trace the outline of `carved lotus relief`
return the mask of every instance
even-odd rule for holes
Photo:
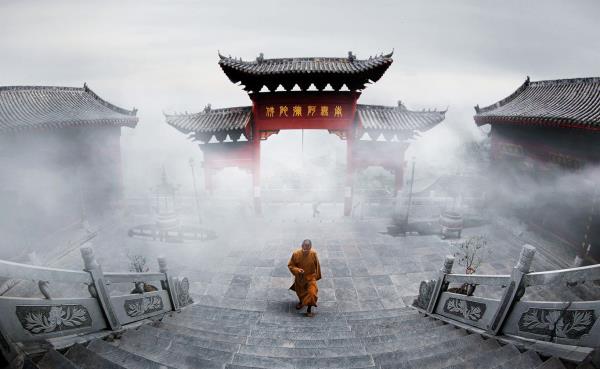
[[[51,333],[57,331],[61,331],[91,326],[91,318],[86,308],[81,305],[58,305],[54,306],[16,306],[16,314],[24,329],[34,334]]]
[[[443,311],[446,313],[460,317],[466,320],[479,321],[483,316],[486,310],[486,304],[454,298],[448,298],[444,306]]]
[[[147,314],[163,310],[164,307],[162,299],[160,296],[150,296],[137,299],[127,300],[124,302],[124,306],[126,313],[129,317],[138,317]]]
[[[523,313],[518,323],[519,329],[521,331],[550,337],[550,339],[557,338],[578,339],[590,331],[596,320],[596,318],[593,310],[566,310],[529,308],[527,312]]]

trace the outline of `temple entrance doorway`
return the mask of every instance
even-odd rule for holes
[[[298,219],[311,218],[325,219],[340,216],[344,205],[344,192],[347,163],[347,153],[346,142],[325,130],[314,130],[310,129],[300,130],[282,130],[277,134],[272,135],[266,140],[261,142],[261,187],[263,206],[269,209],[269,214],[275,214],[282,217]]]

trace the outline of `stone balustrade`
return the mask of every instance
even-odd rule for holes
[[[189,296],[189,283],[186,277],[181,280],[172,277],[168,271],[166,259],[158,258],[159,272],[135,273],[124,273],[104,272],[96,259],[92,247],[81,247],[81,253],[84,263],[84,271],[69,270],[35,266],[0,260],[0,278],[19,280],[36,281],[44,298],[18,297],[0,296],[0,350],[9,363],[23,357],[21,347],[25,345],[33,345],[57,337],[80,336],[93,333],[120,331],[130,324],[172,311],[177,311],[192,302]],[[53,283],[86,284],[90,296],[82,297],[52,298],[49,286]],[[113,296],[109,293],[108,286],[117,283],[132,283],[136,288],[129,294]],[[143,288],[153,282],[159,288]]]
[[[532,245],[524,245],[519,260],[510,275],[492,275],[460,274],[452,273],[454,257],[448,256],[436,279],[421,282],[419,294],[413,305],[427,314],[490,336],[503,336],[579,347],[600,348],[600,300],[592,301],[521,301],[528,287],[546,285],[550,288],[569,288],[579,284],[591,284],[600,279],[600,265],[594,265],[569,269],[530,273],[530,266],[536,250]],[[470,294],[453,293],[448,291],[450,283],[467,285],[472,292],[477,285],[494,286],[502,289],[502,297],[498,299],[481,297]]]

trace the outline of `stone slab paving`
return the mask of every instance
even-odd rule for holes
[[[189,277],[191,293],[196,302],[206,305],[221,306],[260,311],[291,311],[296,296],[289,288],[293,280],[287,268],[289,257],[305,238],[311,239],[321,261],[323,278],[319,283],[319,311],[361,311],[402,307],[416,295],[421,281],[434,278],[444,259],[451,251],[452,240],[442,240],[438,235],[395,237],[387,233],[391,219],[372,219],[335,218],[317,219],[278,214],[277,216],[226,218],[216,216],[207,226],[216,229],[219,238],[211,241],[176,244],[127,237],[127,228],[144,221],[138,217],[124,217],[115,227],[105,230],[94,239],[92,244],[105,271],[123,271],[129,268],[127,255],[138,254],[146,256],[151,270],[157,270],[156,257],[165,255],[172,274]],[[472,235],[488,235],[490,252],[478,270],[480,274],[509,274],[519,255],[523,243],[508,231],[496,226],[488,225],[463,230],[463,239]],[[73,269],[83,269],[80,253],[76,250],[63,257],[56,266]],[[546,288],[528,291],[525,299],[548,300],[557,296]],[[532,266],[535,271],[557,269],[565,266],[553,264],[543,257],[536,257]],[[477,294],[497,298],[502,290],[479,288]],[[112,285],[112,293],[128,293],[132,287],[128,285]],[[564,298],[580,299],[576,293],[562,291]],[[58,297],[69,291],[61,287],[51,291]],[[455,265],[454,271],[461,272],[461,266]]]

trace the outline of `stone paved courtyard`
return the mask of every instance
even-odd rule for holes
[[[279,213],[276,217],[267,215],[261,218],[245,217],[236,220],[213,218],[219,236],[217,240],[179,244],[163,243],[127,237],[126,230],[140,220],[134,217],[127,217],[102,230],[92,242],[99,261],[106,271],[125,271],[128,267],[128,254],[146,255],[151,270],[157,270],[156,257],[163,255],[167,257],[172,274],[189,277],[193,299],[201,304],[259,310],[282,310],[293,309],[295,295],[289,288],[293,280],[286,266],[292,251],[298,247],[303,239],[310,238],[320,258],[324,278],[319,282],[319,311],[349,311],[383,309],[401,307],[411,303],[422,280],[435,278],[445,256],[449,254],[452,240],[442,240],[438,235],[395,237],[388,234],[389,219],[370,219],[364,220],[336,217],[316,220],[308,217],[286,217]],[[488,234],[490,254],[478,270],[478,274],[509,274],[517,259],[523,242],[508,232],[497,227],[487,225],[482,227],[465,229],[462,238],[477,234]],[[63,258],[58,266],[71,269],[82,269],[79,251],[75,249]],[[556,269],[565,266],[555,265],[539,252],[532,268],[537,271]],[[556,297],[556,291],[530,290],[525,298],[551,300]],[[480,287],[477,294],[498,298],[501,290],[490,290]],[[114,286],[114,293],[125,292],[132,286]],[[564,298],[579,299],[577,295],[568,291],[562,291]],[[454,272],[462,272],[461,266],[455,265]],[[62,291],[56,291],[58,297]]]

